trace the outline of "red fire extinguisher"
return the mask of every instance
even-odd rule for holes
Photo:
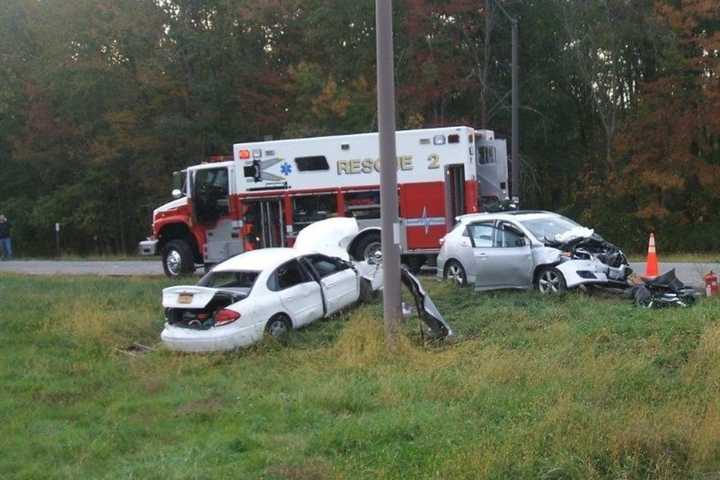
[[[717,295],[719,291],[718,280],[718,275],[711,271],[706,275],[704,277],[705,284],[706,290],[706,294],[708,297]]]

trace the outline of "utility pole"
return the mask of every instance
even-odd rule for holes
[[[517,198],[519,203],[521,189],[520,180],[521,163],[520,156],[520,132],[519,109],[520,105],[519,88],[519,39],[518,22],[517,18],[510,15],[501,4],[499,0],[495,0],[495,3],[503,14],[512,25],[512,56],[511,75],[512,89],[511,93],[512,103],[511,108],[512,122],[511,159],[511,167],[512,171],[510,195],[511,199]],[[490,10],[488,9],[489,1],[486,0],[486,15],[490,15]]]
[[[380,164],[381,216],[382,229],[381,236],[383,263],[383,310],[387,345],[391,350],[395,347],[399,322],[401,317],[400,238],[397,190],[397,172],[395,103],[392,0],[376,0],[377,90]]]
[[[519,108],[520,101],[519,94],[519,61],[518,54],[519,42],[518,21],[515,17],[511,18],[512,28],[512,140],[511,144],[512,166],[512,188],[511,197],[517,197],[519,208],[520,195],[521,191],[520,176],[521,163],[519,150],[520,144],[520,131]]]

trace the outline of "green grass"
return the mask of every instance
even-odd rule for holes
[[[65,279],[0,275],[0,478],[82,478],[395,479],[418,478],[457,479],[715,478],[720,470],[720,328],[717,301],[707,300],[688,310],[644,311],[621,300],[573,295],[551,300],[527,293],[478,294],[427,278],[423,279],[438,306],[458,332],[458,342],[444,346],[421,345],[415,320],[408,321],[396,353],[385,350],[379,303],[368,305],[294,333],[288,346],[267,343],[236,353],[189,356],[161,350],[133,357],[120,350],[134,342],[157,346],[161,327],[160,290],[170,282],[158,279],[80,278]]]

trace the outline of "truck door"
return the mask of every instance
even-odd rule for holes
[[[230,189],[231,171],[226,165],[217,167],[199,169],[194,172],[192,195],[192,200],[194,217],[196,222],[205,227],[206,235],[206,248],[204,258],[205,263],[216,263],[224,260],[235,254],[242,252],[242,243],[238,240],[232,238],[233,226],[230,197]]]

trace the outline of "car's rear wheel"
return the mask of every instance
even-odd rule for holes
[[[461,263],[455,260],[451,260],[446,263],[444,274],[444,278],[451,281],[457,285],[464,288],[467,284],[467,278],[465,270]]]
[[[542,294],[555,295],[564,293],[567,289],[566,282],[562,273],[556,268],[545,268],[538,273],[536,281],[536,287]]]
[[[268,336],[278,340],[286,340],[289,335],[292,326],[289,318],[282,314],[277,314],[270,319],[266,325],[265,330]]]
[[[168,241],[162,250],[162,259],[164,272],[169,277],[175,277],[192,274],[195,270],[194,259],[192,249],[186,241],[179,239]]]

